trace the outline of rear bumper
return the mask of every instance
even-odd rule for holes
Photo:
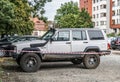
[[[100,55],[110,55],[111,53],[111,51],[109,50],[102,50],[104,51],[100,51]]]

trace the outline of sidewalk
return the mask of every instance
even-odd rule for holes
[[[120,55],[120,50],[111,50],[111,53],[114,54]]]

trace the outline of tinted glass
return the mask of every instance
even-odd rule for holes
[[[58,32],[58,33],[54,38],[55,41],[69,41],[70,39],[70,32],[68,31],[62,31]]]
[[[84,31],[73,31],[72,34],[73,37],[72,37],[74,41],[77,40],[86,40],[87,39],[86,34],[86,32]]]
[[[90,40],[104,40],[104,37],[101,30],[88,30],[88,32]]]

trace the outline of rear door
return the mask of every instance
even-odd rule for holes
[[[72,52],[77,52],[84,51],[88,43],[86,32],[85,30],[73,30],[72,33]]]

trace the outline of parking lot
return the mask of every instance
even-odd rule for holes
[[[2,82],[120,82],[120,57],[119,53],[114,53],[117,51],[113,51],[113,54],[112,54],[108,56],[102,56],[101,59],[100,65],[96,68],[98,69],[85,69],[83,65],[74,65],[70,62],[56,62],[42,63],[41,67],[38,72],[32,73],[27,73],[23,72],[19,66],[14,62],[13,63],[12,59],[8,59],[8,60],[1,63],[1,68],[0,77]]]

